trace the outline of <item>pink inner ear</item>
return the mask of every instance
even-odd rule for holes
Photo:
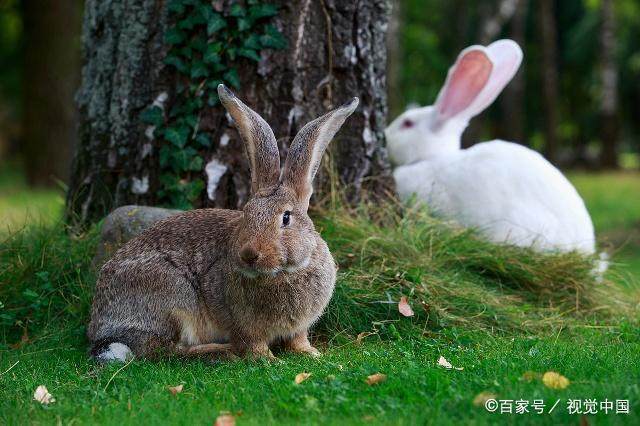
[[[442,118],[448,119],[455,116],[469,107],[488,82],[492,69],[492,63],[484,52],[477,50],[472,50],[464,55],[458,62],[449,78],[443,94],[438,103],[438,109]]]

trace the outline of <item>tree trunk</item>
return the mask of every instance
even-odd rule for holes
[[[37,186],[51,186],[56,184],[56,180],[67,181],[76,131],[76,111],[73,100],[75,91],[77,87],[80,64],[80,18],[81,4],[76,0],[62,0],[39,2],[29,0],[24,2],[24,20],[25,36],[24,59],[24,102],[22,151],[28,183]]]
[[[279,8],[273,22],[289,43],[284,50],[261,50],[258,63],[242,58],[238,59],[237,66],[241,86],[235,93],[271,124],[284,156],[291,140],[305,123],[355,96],[360,96],[361,104],[332,143],[330,157],[320,174],[317,195],[324,198],[333,182],[326,170],[328,165],[334,165],[351,201],[358,199],[364,189],[381,191],[389,181],[386,156],[383,146],[383,132],[387,112],[385,74],[386,59],[385,36],[390,8],[388,0],[360,0],[355,2],[298,0],[294,1],[273,1]],[[168,49],[164,37],[172,24],[166,1],[158,0],[103,1],[87,0],[84,21],[85,65],[78,100],[81,115],[80,142],[76,155],[68,198],[68,210],[72,221],[83,223],[98,220],[115,207],[132,203],[152,205],[162,203],[159,193],[160,181],[159,151],[166,141],[155,135],[154,130],[140,120],[140,113],[154,104],[170,112],[180,82],[176,69],[163,65]],[[211,146],[200,150],[205,164],[190,178],[202,180],[207,186],[193,205],[238,208],[246,201],[249,189],[249,172],[239,137],[227,120],[224,110],[219,106],[202,108],[198,113],[197,131],[209,134]],[[203,4],[227,16],[237,0],[202,1]],[[384,186],[370,178],[383,175]]]
[[[525,61],[510,83],[506,86],[501,98],[502,114],[502,122],[504,125],[504,138],[521,144],[528,145],[525,134],[525,121],[526,117],[525,108],[525,80],[526,66],[527,62]],[[529,0],[519,0],[516,11],[511,21],[510,38],[517,42],[524,50],[526,41],[526,22]]]
[[[404,101],[401,88],[402,59],[403,57],[402,44],[400,40],[401,36],[402,18],[402,2],[399,0],[391,0],[392,8],[387,35],[387,41],[386,45],[388,53],[387,64],[387,85],[389,112],[391,117],[395,117],[402,113],[405,105],[403,105]]]
[[[550,162],[556,163],[558,159],[558,137],[557,133],[558,119],[558,73],[556,60],[557,52],[557,39],[556,28],[555,7],[554,0],[539,0],[539,19],[542,54],[541,68],[542,82],[543,102],[545,126],[545,155]]]
[[[601,167],[611,169],[619,168],[617,151],[618,139],[618,129],[619,125],[618,118],[618,69],[615,56],[617,43],[616,42],[614,4],[614,0],[602,0],[601,40],[601,105],[600,109],[601,117],[601,139],[602,147],[600,159]]]

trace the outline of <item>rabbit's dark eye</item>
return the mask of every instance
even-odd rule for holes
[[[409,128],[413,127],[415,123],[411,120],[407,119],[402,122],[402,128]]]
[[[285,211],[282,218],[282,222],[283,226],[287,226],[290,224],[290,220],[291,212],[289,211]]]

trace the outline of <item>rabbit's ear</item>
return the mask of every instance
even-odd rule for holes
[[[313,191],[312,183],[321,161],[325,149],[346,120],[356,108],[359,102],[358,98],[353,98],[351,101],[305,125],[298,133],[291,144],[282,174],[282,184],[294,190],[299,200],[307,204]]]
[[[277,184],[280,170],[280,159],[276,140],[273,131],[263,118],[237,98],[226,86],[221,83],[218,87],[218,93],[222,104],[234,120],[235,125],[244,142],[245,152],[249,161],[251,170],[251,187],[254,194],[261,189]]]
[[[437,119],[435,124],[439,126],[444,122],[455,117],[468,120],[481,112],[491,104],[515,74],[522,60],[522,52],[519,46],[513,40],[498,40],[486,48],[482,46],[472,46],[462,51],[455,64],[449,71],[446,82],[440,93],[436,102]]]

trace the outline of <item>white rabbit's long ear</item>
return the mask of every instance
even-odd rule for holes
[[[349,116],[354,112],[358,105],[359,101],[357,97],[349,102],[310,122],[303,127],[295,137],[291,145],[282,173],[281,182],[286,186],[293,189],[299,201],[307,204],[313,191],[312,183],[321,161],[323,153],[330,142]]]
[[[487,108],[495,99],[505,86],[514,76],[522,60],[522,52],[517,43],[511,40],[499,40],[487,47],[479,46],[472,46],[462,51],[453,67],[450,68],[446,81],[438,96],[436,103],[437,116],[434,126],[438,127],[448,120],[455,117],[467,121]]]
[[[249,161],[251,170],[251,189],[254,194],[263,189],[278,183],[280,168],[279,152],[274,134],[271,128],[262,117],[243,103],[224,85],[220,84],[217,89],[222,104],[231,116],[239,133],[244,142],[245,152]]]

